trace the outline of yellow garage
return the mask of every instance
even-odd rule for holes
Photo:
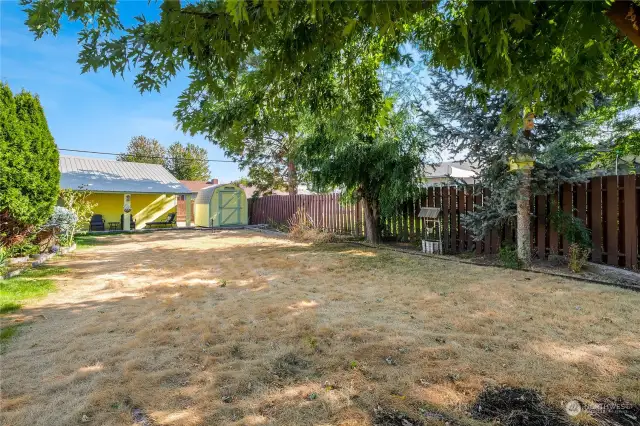
[[[248,206],[245,193],[242,189],[234,185],[228,184],[221,184],[207,187],[199,191],[195,200],[195,222],[197,226],[208,227],[240,226],[248,224]]]

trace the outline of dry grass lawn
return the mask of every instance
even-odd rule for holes
[[[480,424],[465,417],[465,410],[485,385],[500,384],[538,389],[554,405],[575,398],[621,397],[640,404],[640,293],[537,274],[461,264],[386,251],[337,244],[313,246],[244,231],[215,233],[170,231],[150,234],[107,236],[109,243],[88,248],[58,262],[70,271],[57,279],[59,290],[2,319],[3,325],[24,322],[4,349],[1,360],[1,423],[7,425],[130,425],[145,418],[158,425],[372,425],[374,408],[397,409],[417,417],[424,406],[459,417],[461,424]]]

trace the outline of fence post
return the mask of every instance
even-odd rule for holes
[[[449,197],[451,216],[450,220],[451,238],[451,242],[450,247],[452,252],[457,253],[458,251],[458,229],[457,224],[458,218],[457,195],[458,189],[454,186],[449,187],[450,195],[450,199]]]
[[[618,265],[618,176],[608,176],[605,178],[606,184],[606,237],[607,263],[611,265]]]
[[[547,216],[547,196],[541,195],[536,196],[537,230],[536,238],[538,257],[544,260],[546,257],[546,238]]]
[[[572,193],[572,188],[571,184],[565,183],[562,187],[562,209],[565,214],[572,216],[572,206],[573,202]],[[562,254],[566,256],[568,255],[569,242],[566,235],[562,235]]]
[[[589,222],[591,226],[592,246],[592,261],[597,262],[602,262],[603,232],[602,184],[602,177],[596,177],[591,180],[589,184],[591,192],[590,202],[590,218]]]
[[[628,175],[624,177],[624,215],[625,219],[624,228],[625,250],[625,265],[627,268],[638,269],[638,217],[640,213],[638,210],[638,203],[636,185],[637,175]]]

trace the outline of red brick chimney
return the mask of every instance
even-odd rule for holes
[[[214,178],[212,179],[206,183],[210,184],[218,184],[218,179],[216,178]]]

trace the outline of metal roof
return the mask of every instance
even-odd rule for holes
[[[441,208],[431,207],[421,207],[418,217],[423,218],[431,219],[435,219],[439,217],[441,212]]]
[[[139,193],[188,194],[192,192],[183,185],[161,165],[120,161],[105,159],[90,158],[60,155],[59,167],[61,174],[60,187],[64,189],[83,189],[93,192]]]

